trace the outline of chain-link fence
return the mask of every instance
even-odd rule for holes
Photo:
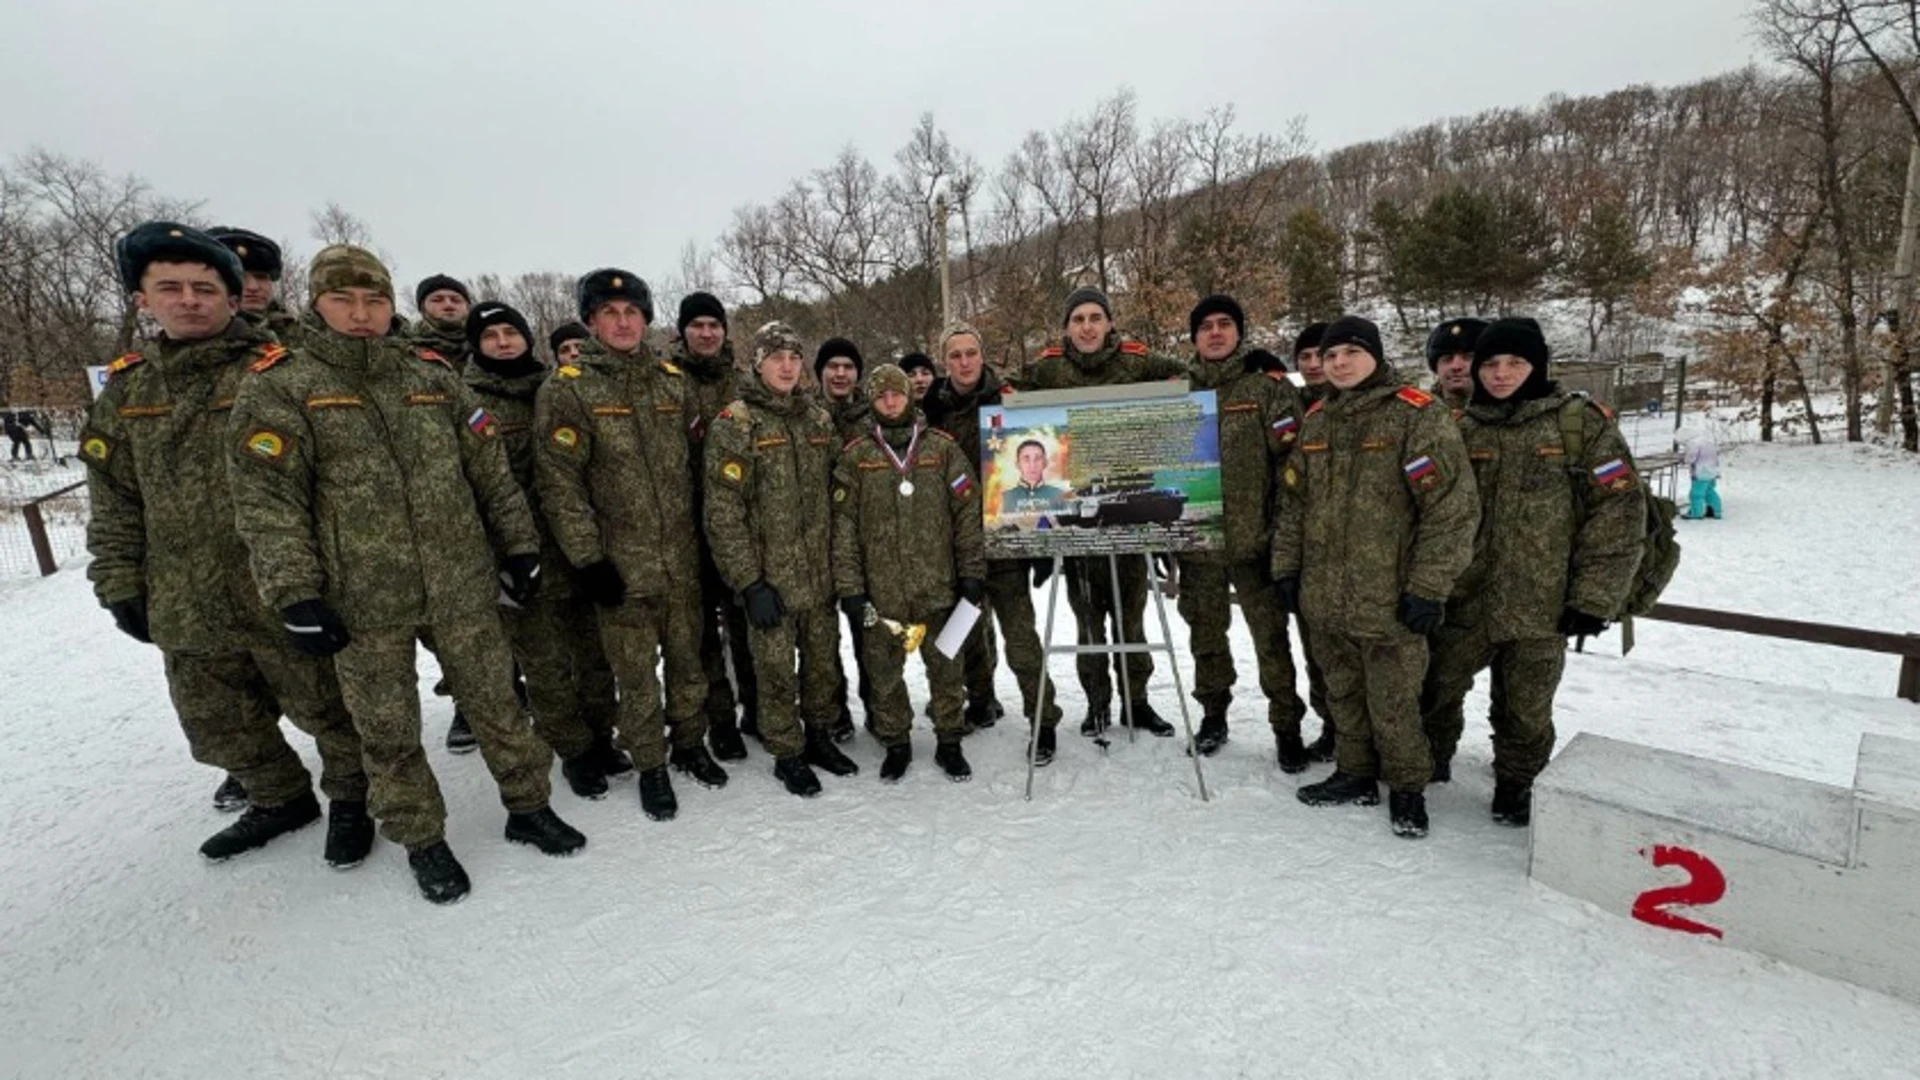
[[[84,480],[74,479],[68,469],[48,469],[42,476],[24,479],[15,476],[0,496],[0,580],[48,574],[85,554],[85,533],[90,511]],[[58,487],[44,481],[66,481]]]

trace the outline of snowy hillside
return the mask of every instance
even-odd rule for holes
[[[1118,741],[1107,758],[1074,732],[1082,705],[1070,686],[1060,757],[1023,802],[1023,727],[1008,723],[968,741],[977,780],[960,787],[938,777],[923,725],[915,769],[898,788],[878,783],[879,748],[863,732],[851,751],[864,770],[805,803],[781,792],[759,748],[720,793],[682,785],[679,821],[644,821],[629,779],[606,802],[580,803],[557,780],[556,807],[591,837],[583,855],[556,862],[500,840],[503,817],[481,762],[441,751],[448,704],[427,698],[428,753],[449,795],[449,838],[475,879],[471,898],[447,910],[420,901],[399,850],[382,841],[366,866],[336,874],[321,864],[319,827],[222,866],[203,864],[194,847],[227,820],[207,805],[218,777],[191,761],[167,704],[158,656],[115,632],[75,566],[46,581],[0,583],[8,635],[0,672],[0,1077],[1119,1077],[1878,1077],[1912,1075],[1920,1056],[1920,1008],[1713,943],[1657,930],[1529,885],[1526,833],[1492,824],[1485,719],[1472,721],[1453,783],[1430,792],[1433,837],[1414,844],[1389,835],[1384,809],[1309,810],[1292,793],[1327,767],[1293,778],[1277,772],[1245,651],[1233,740],[1206,768],[1214,802],[1195,798],[1191,765],[1173,740]],[[1630,659],[1611,635],[1570,660],[1559,716],[1562,740],[1586,730],[1846,785],[1861,731],[1920,737],[1920,706],[1893,699],[1895,659],[1643,623]],[[1724,522],[1682,523],[1687,558],[1669,600],[1897,631],[1920,629],[1920,590],[1908,560],[1890,574],[1886,554],[1920,547],[1920,472],[1910,460],[1863,448],[1744,447],[1730,455]],[[1153,697],[1171,719],[1177,706],[1164,670]],[[1485,715],[1484,679],[1468,717]]]

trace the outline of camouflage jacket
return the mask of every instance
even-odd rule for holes
[[[909,427],[881,428],[895,445],[892,452],[908,459],[904,478],[872,429],[842,446],[832,495],[836,511],[832,547],[835,590],[839,597],[865,594],[883,617],[921,623],[954,605],[958,578],[985,578],[984,534],[978,485],[958,443],[935,428],[923,427],[918,445],[909,452]],[[903,479],[913,483],[911,495],[900,492]]]
[[[526,500],[540,539],[540,556],[543,569],[542,591],[568,588],[568,567],[541,510],[534,474],[535,447],[533,433],[535,399],[550,370],[542,366],[523,375],[501,375],[488,371],[471,355],[461,371],[463,381],[493,417],[499,438],[505,448],[512,473]]]
[[[839,436],[843,441],[856,438],[870,431],[872,421],[871,406],[862,388],[857,386],[846,399],[832,399],[822,387],[818,392],[818,403],[828,410]]]
[[[693,483],[685,377],[673,363],[656,360],[644,343],[632,354],[613,353],[596,340],[588,340],[576,364],[560,366],[540,389],[535,408],[536,480],[543,512],[563,553],[574,568],[610,559],[625,581],[630,597],[657,597],[686,587],[698,581],[698,538],[693,519]]]
[[[1409,633],[1397,622],[1397,603],[1402,592],[1444,601],[1470,558],[1479,509],[1473,479],[1457,424],[1428,393],[1403,385],[1385,368],[1360,386],[1333,394],[1306,410],[1296,444],[1283,471],[1271,566],[1274,577],[1300,576],[1303,616],[1314,632],[1333,632],[1355,637],[1379,637]]]
[[[1471,391],[1457,394],[1446,391],[1436,377],[1427,392],[1447,408],[1455,420],[1463,418],[1471,397]]]
[[[1557,391],[1529,402],[1471,405],[1460,427],[1477,484],[1481,515],[1471,563],[1456,584],[1448,612],[1449,624],[1484,626],[1493,642],[1554,636],[1562,608],[1571,607],[1608,619],[1617,617],[1631,587],[1641,554],[1646,509],[1644,489],[1635,480],[1632,456],[1617,426],[1599,406],[1579,395]],[[1562,409],[1576,410],[1567,420],[1579,424],[1581,458],[1572,461],[1563,430]]]
[[[922,404],[928,423],[954,438],[961,446],[970,466],[978,473],[981,467],[980,409],[984,406],[1001,405],[1003,397],[1014,393],[1009,385],[989,371],[983,370],[979,384],[972,391],[963,393],[954,388],[949,378],[942,377],[933,384]]]
[[[1115,385],[1187,378],[1188,366],[1173,358],[1152,354],[1145,345],[1129,340],[1122,341],[1116,333],[1110,332],[1102,348],[1092,353],[1081,353],[1068,341],[1044,350],[1027,377],[1015,383],[1020,389],[1045,390]]]
[[[732,342],[724,342],[720,353],[713,357],[701,357],[691,353],[683,341],[675,341],[669,353],[669,361],[683,372],[694,486],[693,518],[697,526],[704,520],[702,500],[706,473],[702,466],[703,450],[710,428],[717,414],[732,401],[747,382],[758,382],[752,375],[742,376],[735,366]]]
[[[408,328],[406,335],[408,341],[415,346],[435,352],[458,370],[469,352],[469,344],[466,337],[464,321],[455,323],[439,323],[423,315]]]
[[[538,553],[539,541],[526,500],[513,477],[497,424],[445,361],[391,338],[350,339],[309,319],[301,333],[302,346],[271,364],[254,363],[238,394],[230,426],[230,467],[238,526],[251,551],[254,576],[264,599],[276,610],[299,600],[322,598],[351,628],[392,629],[469,618],[492,611],[499,594],[495,556]]]
[[[238,317],[253,326],[271,332],[282,344],[293,345],[291,338],[297,330],[299,323],[298,317],[284,307],[278,300],[273,300],[265,312],[239,312]]]
[[[1216,395],[1225,546],[1217,551],[1195,553],[1185,558],[1204,563],[1239,563],[1264,560],[1270,556],[1274,516],[1275,482],[1297,439],[1303,407],[1293,386],[1246,367],[1244,347],[1217,363],[1196,358],[1189,367],[1194,390],[1212,389]]]
[[[790,612],[812,608],[834,600],[830,550],[832,538],[831,479],[839,441],[827,412],[805,394],[775,395],[757,378],[743,384],[741,397],[722,410],[709,430],[705,447],[705,531],[717,569],[726,585],[737,592],[762,579],[776,589]]]
[[[273,358],[283,351],[264,330],[235,318],[221,335],[195,343],[156,341],[145,351],[118,359],[80,437],[82,459],[87,465],[91,512],[86,539],[94,558],[87,572],[103,605],[145,593],[152,638],[163,649],[243,649],[262,640],[279,641],[278,619],[263,606],[249,569],[247,549],[234,525],[233,502],[228,482],[229,417],[247,365]]]

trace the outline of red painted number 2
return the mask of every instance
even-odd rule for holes
[[[1678,866],[1688,873],[1690,879],[1682,884],[1649,890],[1638,896],[1632,906],[1632,918],[1658,927],[1721,938],[1724,933],[1719,929],[1670,912],[1666,908],[1675,905],[1702,907],[1715,903],[1725,896],[1726,880],[1720,869],[1708,858],[1692,850],[1656,844],[1652,850],[1651,862],[1656,867]]]

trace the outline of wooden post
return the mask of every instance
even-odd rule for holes
[[[1897,696],[1907,701],[1920,703],[1920,655],[1912,653],[1902,657],[1897,688]],[[1907,637],[1920,646],[1920,635],[1911,635]],[[1920,653],[1920,649],[1916,649],[1916,653]]]
[[[41,576],[49,576],[55,573],[58,567],[54,557],[41,510],[37,501],[22,506],[22,513]]]

